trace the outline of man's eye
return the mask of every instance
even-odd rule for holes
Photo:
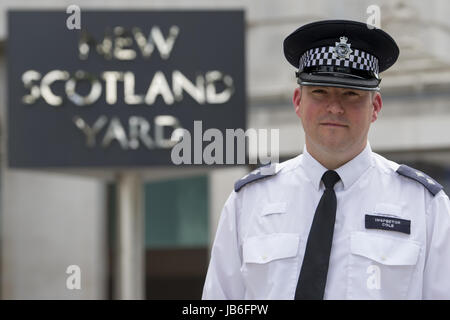
[[[355,92],[351,91],[348,91],[344,93],[345,95],[350,96],[355,96],[359,95]]]
[[[327,92],[325,90],[317,89],[312,91],[314,92],[312,93],[324,94]]]

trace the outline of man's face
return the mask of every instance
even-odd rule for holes
[[[305,133],[305,137],[308,150],[313,149],[321,152],[332,153],[350,154],[361,151],[366,144],[368,132],[371,123],[375,121],[382,106],[381,95],[377,92],[373,93],[367,91],[344,88],[313,86],[304,86],[295,90],[293,100],[296,112],[302,122]]]

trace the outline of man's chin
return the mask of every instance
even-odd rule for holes
[[[340,141],[326,141],[322,143],[322,149],[328,153],[343,153],[347,151],[348,149],[348,144],[344,142]]]

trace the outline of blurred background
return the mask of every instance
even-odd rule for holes
[[[450,20],[450,2],[443,0],[422,1],[418,0],[360,1],[308,0],[227,0],[201,1],[189,0],[117,1],[80,0],[76,2],[53,0],[30,1],[20,0],[1,0],[0,5],[0,118],[1,122],[0,223],[0,270],[2,299],[114,299],[122,297],[117,279],[120,271],[118,237],[119,228],[117,199],[120,174],[109,171],[30,169],[9,168],[7,161],[7,76],[8,62],[6,54],[8,43],[7,12],[11,9],[42,10],[64,10],[73,3],[83,10],[210,10],[242,9],[245,16],[245,54],[248,128],[275,128],[280,130],[280,162],[293,157],[302,152],[304,141],[300,120],[295,116],[291,101],[296,82],[293,68],[284,60],[281,43],[289,33],[305,23],[325,19],[348,19],[366,22],[369,16],[367,9],[370,5],[380,6],[381,27],[395,39],[400,48],[399,61],[382,76],[381,91],[384,104],[380,117],[371,129],[369,140],[374,151],[397,162],[407,164],[425,172],[444,186],[448,195],[450,188]],[[252,170],[252,165],[221,168],[150,168],[136,171],[139,177],[143,216],[143,234],[138,237],[143,243],[142,272],[137,278],[141,285],[140,293],[132,297],[142,299],[200,299],[210,251],[221,209],[232,189],[234,182]],[[66,271],[69,265],[78,265],[81,271],[81,289],[68,289],[66,283],[70,275]]]

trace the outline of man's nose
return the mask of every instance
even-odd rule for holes
[[[333,99],[331,100],[330,100],[327,107],[327,111],[336,114],[340,114],[344,113],[344,110],[340,101],[338,100],[340,99]]]

